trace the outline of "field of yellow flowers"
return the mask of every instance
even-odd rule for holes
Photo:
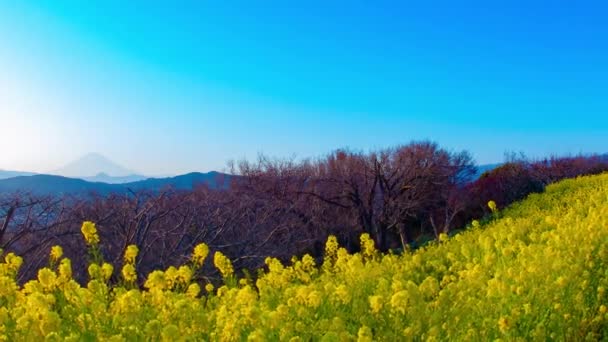
[[[377,253],[369,236],[361,236],[361,253],[349,254],[331,237],[327,242],[324,263],[316,266],[312,257],[294,258],[289,266],[271,258],[266,259],[267,269],[254,281],[237,278],[229,259],[217,252],[208,260],[210,252],[205,244],[197,246],[188,265],[149,273],[142,289],[138,288],[135,266],[138,250],[134,245],[126,250],[123,267],[119,270],[101,260],[97,230],[92,222],[84,222],[82,229],[92,260],[87,287],[82,287],[72,279],[70,260],[63,258],[59,245],[50,250],[50,266],[39,271],[37,279],[18,287],[14,279],[22,262],[20,257],[8,252],[0,266],[0,340],[223,340],[349,341],[398,340],[595,340],[608,338],[608,174],[565,181],[549,186],[544,194],[531,195],[528,199],[494,215],[485,225],[474,221],[470,229],[453,237],[441,236],[439,241],[416,251],[397,255]],[[191,276],[206,262],[213,262],[224,276],[225,284],[219,287],[193,281]],[[116,272],[121,273],[122,284],[109,286],[107,280]]]

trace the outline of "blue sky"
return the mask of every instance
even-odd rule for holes
[[[605,5],[581,2],[509,2],[509,6],[467,2],[373,2],[279,1],[242,2],[168,1],[11,1],[0,1],[0,120],[2,124],[0,168],[47,172],[88,152],[99,152],[129,168],[149,175],[223,169],[229,159],[254,158],[259,152],[280,157],[316,157],[340,147],[367,150],[422,139],[431,139],[450,150],[468,149],[480,164],[501,161],[505,151],[522,151],[533,157],[554,154],[608,152],[608,25]]]

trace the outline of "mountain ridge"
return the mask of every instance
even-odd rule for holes
[[[49,174],[73,178],[79,178],[83,179],[88,178],[93,178],[102,173],[112,177],[125,177],[135,175],[139,176],[137,172],[128,169],[118,164],[106,157],[98,153],[93,152],[85,155],[69,163],[58,169],[49,172]]]
[[[161,178],[148,178],[144,180],[119,184],[114,184],[99,182],[92,182],[77,178],[73,178],[56,175],[49,175],[45,174],[26,176],[21,176],[4,179],[0,179],[0,192],[21,192],[30,193],[38,195],[77,195],[81,196],[95,193],[103,196],[111,194],[124,194],[130,191],[148,191],[157,192],[167,188],[172,188],[176,190],[191,190],[200,185],[205,185],[212,189],[224,189],[228,187],[230,179],[235,176],[214,171],[206,173],[194,172],[173,177]]]
[[[22,176],[32,176],[37,174],[38,173],[30,172],[18,171],[6,170],[0,169],[0,180],[17,177]]]

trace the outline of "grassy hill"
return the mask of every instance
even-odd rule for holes
[[[305,256],[286,266],[271,258],[267,259],[267,267],[256,280],[236,279],[229,260],[219,253],[214,254],[213,262],[223,275],[224,284],[215,288],[205,280],[192,280],[208,253],[206,246],[200,245],[194,252],[192,261],[182,268],[154,272],[147,277],[143,290],[135,287],[134,268],[137,252],[134,247],[127,250],[120,284],[108,285],[107,280],[112,273],[109,265],[90,267],[91,280],[84,289],[70,279],[69,261],[56,259],[49,268],[40,271],[39,279],[19,288],[13,280],[20,259],[10,254],[0,268],[0,334],[11,340],[28,340],[46,338],[86,338],[139,340],[181,337],[208,340],[353,340],[534,340],[598,340],[608,338],[608,174],[565,181],[549,186],[544,194],[535,194],[480,223],[475,221],[467,231],[450,238],[443,234],[439,242],[402,255],[379,254],[367,236],[362,236],[362,251],[354,255],[348,254],[332,237],[327,241],[324,265],[316,266],[312,257]],[[95,231],[89,223],[83,231],[95,256]]]

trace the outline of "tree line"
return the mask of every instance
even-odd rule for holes
[[[135,244],[141,248],[136,268],[143,276],[152,270],[185,263],[195,245],[204,241],[213,250],[220,250],[232,259],[236,268],[252,270],[261,266],[268,255],[287,261],[293,256],[308,253],[317,258],[321,257],[324,243],[329,235],[334,235],[351,251],[357,251],[359,234],[366,232],[374,239],[377,248],[384,251],[410,249],[446,233],[465,227],[468,222],[488,215],[487,201],[494,200],[501,208],[532,193],[543,191],[545,186],[560,179],[608,171],[608,161],[598,156],[582,156],[531,161],[513,157],[501,166],[475,179],[476,167],[470,154],[465,151],[449,151],[432,142],[424,141],[367,152],[344,149],[336,150],[321,158],[300,160],[271,158],[260,155],[256,161],[243,160],[230,165],[232,175],[229,186],[211,189],[201,185],[190,191],[177,191],[169,188],[159,192],[139,191],[124,195],[94,196],[85,199],[67,196],[36,196],[24,193],[0,194],[0,247],[5,252],[14,251],[26,259],[20,275],[22,281],[35,277],[35,270],[49,262],[47,255],[51,246],[59,244],[72,260],[76,278],[85,281],[87,261],[80,226],[84,220],[97,223],[104,258],[116,265],[122,265],[122,257],[128,245]],[[212,278],[217,276],[209,266],[198,275]]]

